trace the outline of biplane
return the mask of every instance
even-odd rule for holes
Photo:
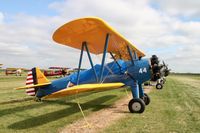
[[[166,81],[166,78],[169,74],[171,70],[171,69],[168,68],[168,64],[167,66],[163,60],[163,63],[162,64],[158,63],[161,61],[159,61],[157,56],[156,55],[152,55],[152,59],[151,59],[154,65],[153,73],[158,73],[154,75],[157,75],[156,79],[151,80],[145,84],[147,85],[156,86],[156,89],[160,90],[161,89],[162,89]]]
[[[151,79],[156,80],[160,78],[159,76],[161,71],[154,72],[154,66],[156,62],[152,58],[148,59],[144,59],[145,54],[134,45],[126,39],[120,34],[108,25],[106,22],[99,18],[93,17],[89,17],[87,18],[82,18],[74,20],[65,24],[56,30],[53,35],[53,40],[58,43],[67,46],[81,50],[80,51],[80,57],[78,65],[78,71],[66,77],[61,78],[53,81],[49,81],[40,70],[39,68],[34,68],[29,72],[27,77],[26,86],[17,88],[15,89],[26,89],[27,95],[35,96],[38,100],[43,99],[56,98],[68,96],[91,91],[102,91],[121,88],[127,86],[131,88],[132,95],[133,97],[130,101],[128,105],[129,111],[132,113],[142,113],[145,109],[145,105],[149,105],[150,99],[148,95],[144,93],[142,85],[144,82]],[[87,55],[91,68],[86,70],[81,71],[82,62],[84,51]],[[94,65],[91,54],[97,55],[102,54],[101,64]],[[106,58],[108,54],[112,57],[113,61],[106,64]]]
[[[166,78],[169,74],[171,70],[172,69],[169,69],[167,65],[166,65],[164,61],[163,62],[163,63],[160,67],[161,74],[159,79],[157,81],[155,87],[156,85],[156,89],[162,89],[166,81]]]
[[[68,69],[70,68],[60,67],[49,67],[49,69],[48,70],[44,70],[44,75],[47,76],[65,76],[69,74]]]
[[[15,74],[17,76],[21,76],[22,74],[22,69],[24,68],[6,68],[5,73],[5,75]]]

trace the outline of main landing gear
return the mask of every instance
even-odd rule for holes
[[[158,89],[158,90],[163,88],[164,83],[165,85],[166,79],[164,78],[162,78],[158,80],[156,85],[156,89]]]
[[[133,113],[143,113],[145,109],[145,105],[148,105],[150,103],[150,99],[148,95],[145,93],[144,92],[142,86],[142,84],[138,84],[138,81],[134,80],[134,78],[132,78],[134,82],[133,83],[131,86],[132,91],[133,99],[130,100],[128,106],[130,112]],[[131,77],[130,73],[129,76]]]
[[[138,99],[134,99],[130,100],[129,105],[128,103],[129,111],[132,113],[143,113],[145,109],[145,104],[143,100],[139,98]]]
[[[145,93],[144,92],[144,97],[142,98],[134,98],[129,101],[128,107],[130,112],[133,113],[143,113],[145,109],[145,105],[148,105],[150,102],[150,97]]]

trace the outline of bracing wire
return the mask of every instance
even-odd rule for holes
[[[118,43],[114,37],[114,36],[111,35],[110,37],[110,41],[114,42],[112,46],[114,46],[114,48],[118,51],[120,55],[122,54],[119,49],[121,48],[119,47]],[[106,65],[103,67],[107,68],[108,72],[109,71],[105,76],[103,80],[100,82],[103,83],[104,82],[110,72],[112,75],[114,72],[113,73],[112,69],[114,65],[114,64],[110,67],[109,67]],[[99,62],[101,59],[99,56],[101,55],[97,55]],[[89,47],[94,51],[95,51],[97,50],[92,47]]]
[[[88,127],[91,128],[92,126],[91,125],[87,120],[84,113],[79,100],[78,95],[78,90],[75,95],[75,100],[83,117],[86,124],[84,127]],[[78,82],[77,86],[79,84]],[[84,54],[84,53],[83,52],[83,54]],[[77,74],[77,76],[78,76],[78,75]]]
[[[114,71],[113,73],[112,69],[114,65],[114,64],[110,67],[109,68],[106,64],[104,67],[109,71],[104,78],[100,83],[102,84],[105,80],[107,77],[109,73],[114,74]],[[101,58],[102,57],[98,57],[101,55],[97,55],[97,58],[100,62]],[[95,51],[97,50],[92,47],[89,47],[94,51]],[[109,37],[112,38],[112,36]]]
[[[117,43],[116,40],[115,41],[114,36],[111,36],[110,38],[113,43],[114,41],[113,46],[116,48],[114,49],[119,49],[118,41]],[[114,66],[114,62],[113,64],[110,69],[107,65],[105,67],[110,71],[112,71],[112,67]],[[105,77],[102,81],[102,84],[104,82],[107,77],[109,73],[107,73]],[[119,52],[120,52],[120,51],[119,50]]]
[[[77,104],[82,115],[86,124],[84,127],[87,127],[92,128],[92,126],[87,120],[84,113],[79,100],[78,95],[78,91],[75,95],[75,100]]]
[[[87,120],[84,113],[79,100],[78,93],[78,91],[75,95],[75,100],[83,117],[86,124],[86,127],[92,128],[92,126]],[[109,74],[109,73],[113,74],[114,72],[113,73],[112,69],[114,65],[114,62],[113,65],[110,67],[109,68],[106,64],[104,67],[106,67],[108,70],[109,71],[105,76],[101,82],[101,85],[103,83]],[[109,37],[111,38],[111,40],[115,43],[113,45],[117,51],[118,51],[120,55],[122,54],[119,49],[120,49],[119,45],[116,45],[119,43],[113,38],[114,36]],[[127,89],[125,86],[124,89],[125,87],[125,91],[128,97],[130,97],[128,94]],[[97,59],[100,61],[101,60],[98,54],[97,56]],[[97,50],[92,47],[89,48],[93,49],[95,51]]]
[[[118,49],[120,49],[118,43],[115,38],[114,36],[111,38],[114,43],[113,45],[115,48],[119,53],[121,56],[121,51]],[[127,87],[124,87],[126,95],[127,95],[127,97],[131,98],[131,97],[127,90]]]

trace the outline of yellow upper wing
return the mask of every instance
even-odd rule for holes
[[[65,96],[77,94],[85,92],[94,91],[102,91],[107,90],[114,89],[124,86],[124,84],[122,83],[106,83],[100,84],[100,83],[98,84],[84,84],[75,86],[61,90],[53,93],[44,97],[44,99],[53,98],[63,97]]]
[[[89,18],[85,18],[77,19],[73,21],[67,23],[57,29],[53,35],[53,40],[57,42],[58,43],[69,46],[74,48],[81,49],[82,44],[85,40],[88,44],[89,49],[91,53],[96,54],[101,54],[103,51],[106,35],[108,33],[111,35],[109,40],[108,51],[108,52],[112,52],[116,54],[117,55],[121,55],[123,60],[128,58],[127,46],[128,44],[132,51],[136,51],[138,56],[138,57],[142,57],[146,55],[143,52],[138,49],[120,34],[110,27],[106,22],[99,18],[93,17],[87,17]]]

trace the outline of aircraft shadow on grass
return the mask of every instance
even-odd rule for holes
[[[18,112],[21,112],[23,110],[27,110],[36,108],[43,107],[48,105],[50,105],[46,103],[65,105],[67,104],[65,103],[67,102],[63,101],[60,100],[55,102],[53,101],[44,101],[44,102],[39,104],[37,103],[32,104],[23,106],[16,107],[12,108],[8,108],[6,109],[0,110],[0,117],[3,116],[11,114]],[[17,101],[15,102],[7,102],[6,104],[18,103],[17,102]],[[29,101],[34,99],[32,97]],[[26,101],[22,101],[24,102],[28,101],[27,100]]]
[[[69,105],[70,107],[56,111],[48,113],[41,115],[17,122],[12,124],[8,126],[8,128],[13,129],[18,129],[18,130],[22,129],[26,129],[36,127],[41,125],[46,124],[50,122],[55,121],[64,117],[66,117],[74,114],[80,112],[79,108],[78,107],[77,103],[73,102],[68,102],[70,103],[65,103],[65,105]],[[103,96],[90,101],[85,103],[81,104],[83,111],[85,110],[92,109],[92,111],[96,111],[103,108],[111,106],[112,105],[103,105],[103,103],[116,97],[118,97],[115,95],[106,95],[108,96]],[[51,101],[52,103],[54,102],[58,102],[61,103],[59,101]],[[61,102],[62,105],[64,103],[62,102]],[[48,102],[50,102],[49,100]],[[29,106],[28,108],[30,108]]]
[[[17,99],[6,101],[0,102],[0,105],[11,104],[16,103],[29,101],[34,99],[32,98],[24,98],[22,99]]]
[[[11,108],[0,110],[0,117],[3,116],[18,112],[22,111],[23,109],[23,111],[25,110],[41,107],[43,107],[48,104],[40,103],[42,104],[34,104],[23,106]]]

